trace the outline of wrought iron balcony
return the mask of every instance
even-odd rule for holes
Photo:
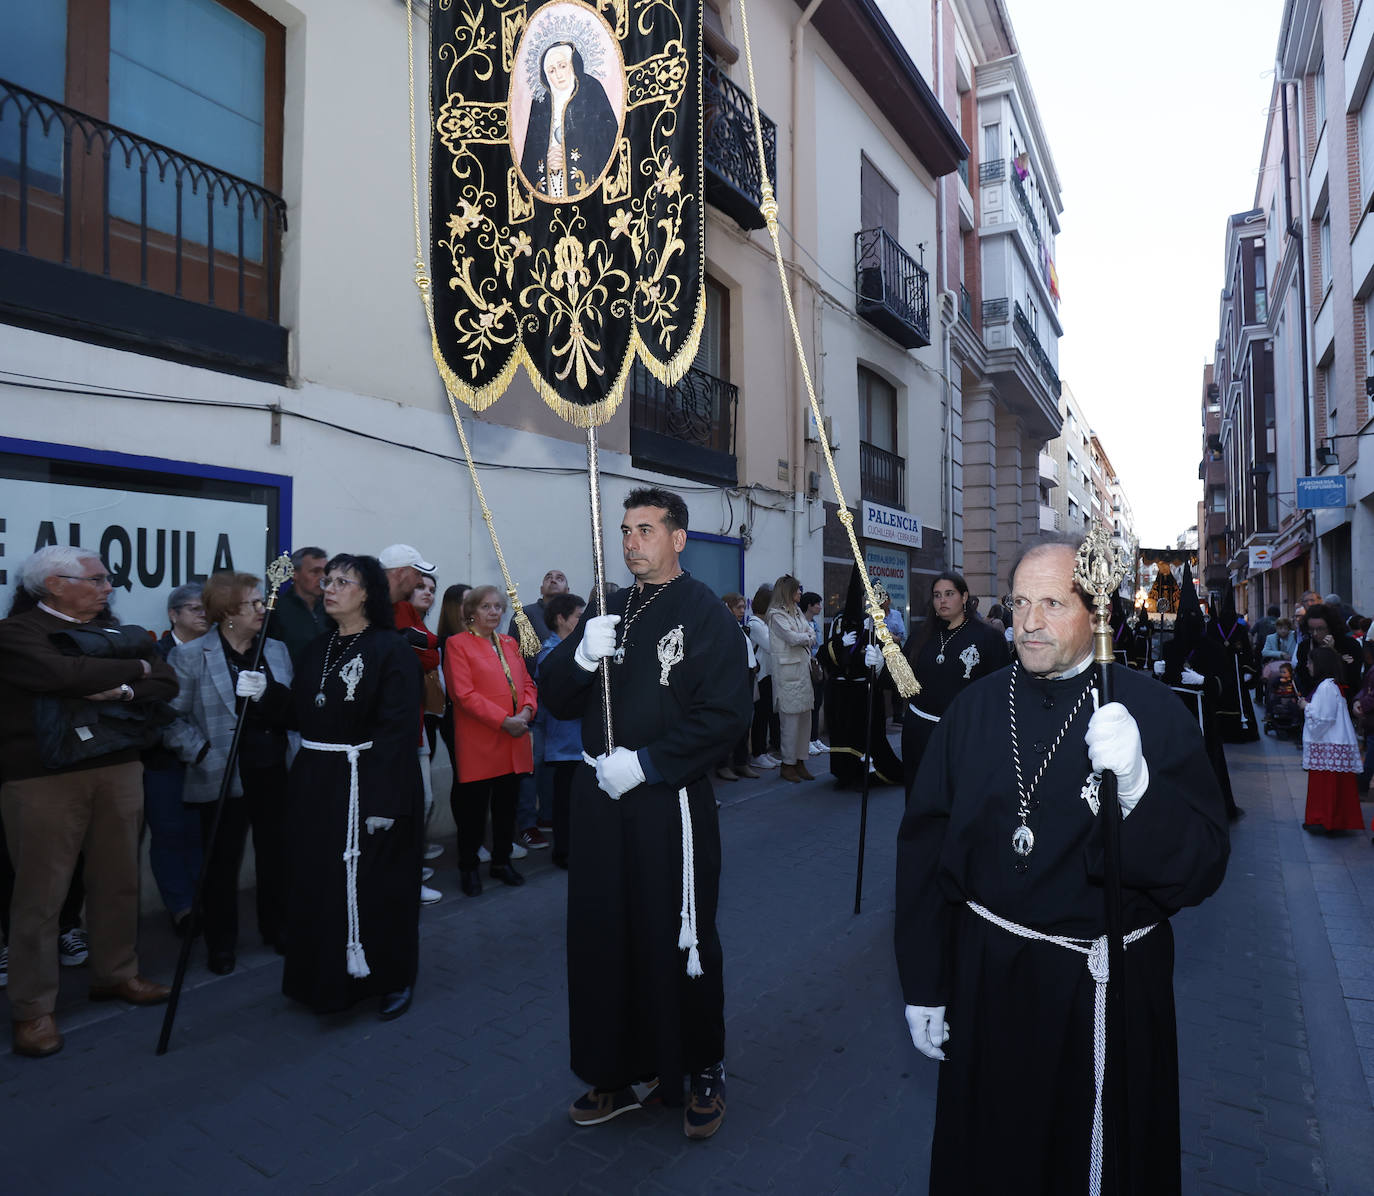
[[[1061,396],[1062,388],[1060,379],[1036,332],[1018,302],[1014,310],[1014,326],[1018,335],[1025,345],[1029,354],[1037,365],[1041,374],[1052,393],[1057,397]]]
[[[0,318],[65,334],[91,336],[148,352],[254,376],[281,378],[287,374],[287,333],[278,323],[281,236],[286,226],[286,202],[264,187],[0,79]]]
[[[960,283],[959,317],[971,326],[973,325],[973,298],[966,285]]]
[[[1009,317],[1009,300],[1005,298],[984,300],[982,306],[982,321],[985,326],[1006,323]]]
[[[980,183],[995,182],[1006,177],[1006,160],[1001,158],[984,161],[980,163],[979,172]]]
[[[1023,180],[1013,171],[1011,178],[1013,192],[1023,215],[1027,232],[1037,246],[1041,246],[1042,236],[1034,209],[1025,188]]]
[[[930,345],[930,324],[928,275],[924,268],[911,257],[884,228],[860,230],[855,236],[857,312],[907,349]]]
[[[860,481],[862,498],[901,510],[906,510],[905,493],[905,458],[869,443],[860,441]]]
[[[703,141],[705,188],[707,201],[729,215],[744,229],[764,228],[765,222],[759,208],[763,193],[754,129],[753,111],[748,93],[720,70],[717,64],[708,60],[703,67]],[[769,180],[776,194],[776,124],[760,110],[759,115]]]
[[[738,387],[693,366],[674,386],[669,387],[654,377],[642,363],[636,362],[631,375],[630,448],[634,465],[707,482],[735,485],[738,479],[734,443]]]

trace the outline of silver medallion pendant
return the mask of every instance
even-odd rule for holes
[[[1034,848],[1034,834],[1027,825],[1021,825],[1014,832],[1012,838],[1013,851],[1020,857],[1027,857]]]
[[[317,708],[323,708],[326,703],[326,698],[324,693],[321,691],[315,694],[314,703]]]
[[[937,654],[935,659],[937,664],[943,664],[945,659],[943,652]]]

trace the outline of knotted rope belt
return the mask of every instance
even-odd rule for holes
[[[302,748],[320,752],[343,753],[347,755],[350,771],[348,816],[345,848],[342,858],[345,865],[348,936],[346,947],[346,964],[349,975],[359,979],[371,974],[361,942],[357,898],[357,870],[360,851],[358,760],[360,753],[373,747],[373,740],[355,745],[312,741],[301,739]]]
[[[1095,983],[1094,1006],[1094,1060],[1095,1104],[1090,1151],[1089,1196],[1100,1196],[1101,1188],[1103,1132],[1103,1091],[1106,1057],[1106,1000],[1109,975],[1108,940],[1106,934],[1091,940],[1045,934],[1000,917],[970,899],[967,904],[972,911],[989,922],[1019,937],[1053,944],[1083,954]],[[1128,946],[1148,934],[1157,923],[1125,934],[1123,944]]]

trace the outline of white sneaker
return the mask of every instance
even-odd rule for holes
[[[422,868],[421,881],[427,881],[433,877],[435,871],[434,868],[426,866]]]
[[[420,900],[422,905],[427,905],[436,903],[441,900],[443,894],[439,891],[428,887],[422,884],[420,887]]]
[[[524,859],[528,854],[528,849],[519,843],[512,843],[510,858],[515,859]]]
[[[769,769],[777,767],[779,762],[766,754],[762,754],[751,758],[749,762],[752,767],[762,769]]]
[[[435,843],[428,843],[425,848],[423,858],[429,860],[439,858],[443,853],[444,849],[442,845]]]
[[[782,763],[781,759],[769,753],[764,756],[764,767],[772,769],[780,767]]]
[[[830,752],[830,747],[821,740],[817,739],[810,744],[810,748],[811,754],[819,755],[820,754],[826,754]]]
[[[484,846],[480,846],[478,852],[478,861],[484,863],[490,862],[491,857],[488,849]]]

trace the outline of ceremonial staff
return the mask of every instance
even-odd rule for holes
[[[249,699],[245,698],[240,701],[208,835],[203,846],[204,864],[197,879],[186,932],[183,938],[176,971],[165,1013],[156,1050],[158,1057],[167,1051],[193,944],[198,935],[202,911],[203,890],[224,808],[233,777]],[[293,567],[290,555],[284,553],[269,564],[266,571],[268,590],[265,615],[254,645],[250,671],[257,671],[261,663],[266,636],[280,587],[292,573]]]
[[[1113,1178],[1111,1189],[1120,1195],[1129,1192],[1128,1128],[1126,1107],[1124,954],[1121,870],[1121,816],[1115,774],[1105,769],[1100,775],[1098,794],[1104,852],[1104,892],[1108,963],[1106,1011],[1106,1056],[1104,1108],[1111,1113],[1105,1124],[1104,1167]],[[1102,704],[1113,701],[1112,665],[1114,656],[1110,616],[1111,597],[1125,576],[1129,562],[1123,547],[1114,544],[1104,526],[1095,523],[1079,548],[1075,568],[1075,582],[1094,602],[1094,659],[1097,670],[1097,684]]]
[[[865,671],[868,680],[865,720],[864,772],[861,791],[861,811],[854,911],[855,916],[860,913],[866,837],[866,824],[872,769],[871,757],[872,751],[872,719],[874,695],[878,674],[876,668],[867,667]],[[871,630],[867,634],[866,647],[875,643]]]

